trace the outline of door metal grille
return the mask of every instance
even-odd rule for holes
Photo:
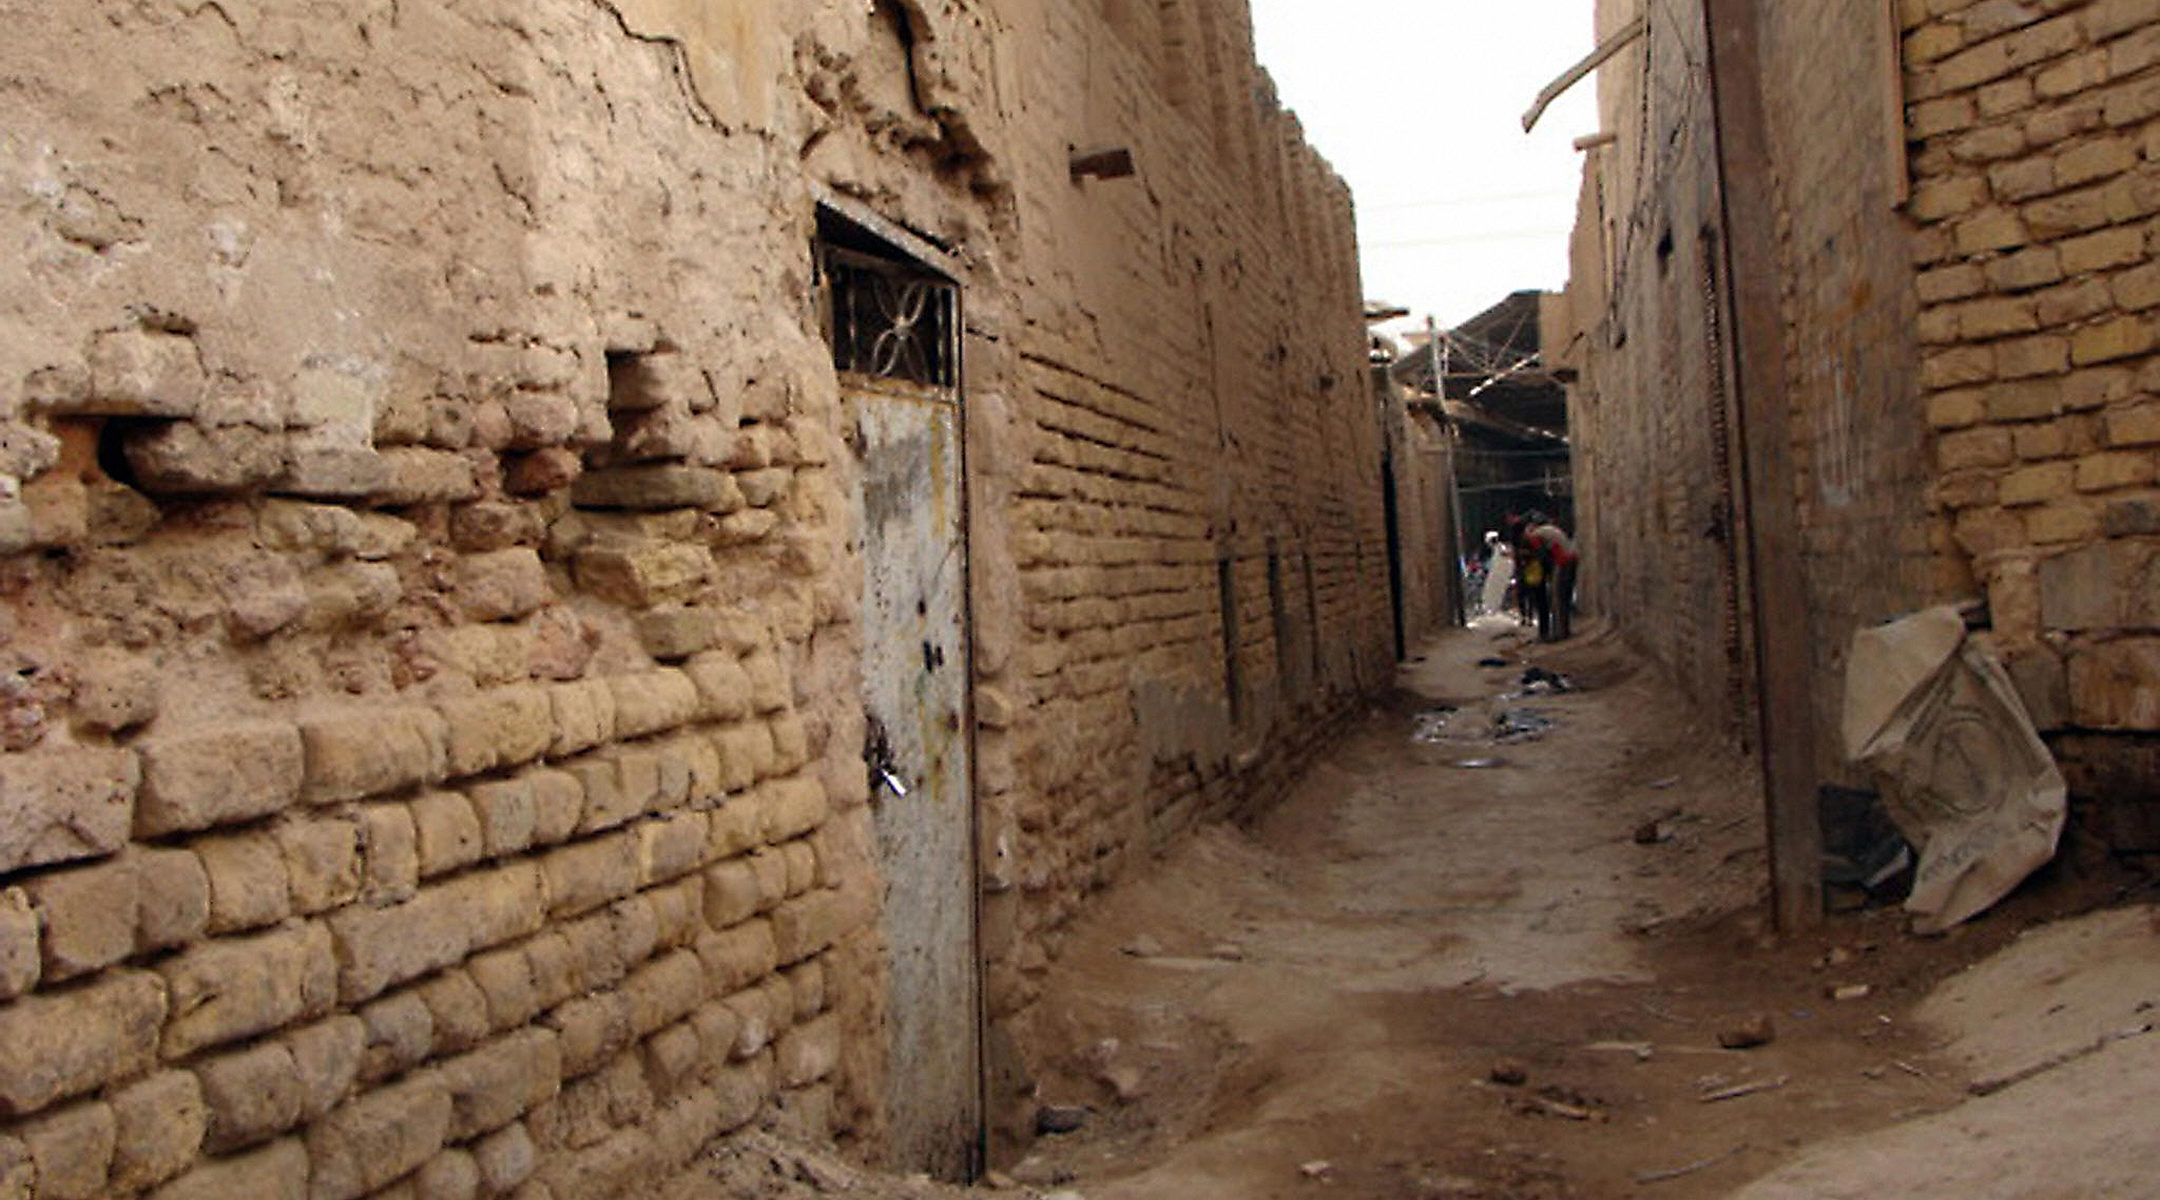
[[[820,272],[826,304],[827,332],[836,369],[846,374],[907,383],[956,394],[959,386],[959,308],[957,287],[947,280],[897,262],[829,245],[820,247]]]

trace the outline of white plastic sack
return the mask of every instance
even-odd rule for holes
[[[1939,932],[1986,909],[2054,855],[2066,813],[2066,784],[2003,668],[1985,649],[1968,639],[1958,610],[1942,606],[1856,634],[1847,668],[1843,734],[1847,755],[1877,773],[1890,816],[1920,854],[1915,881],[1906,905],[1919,932]]]

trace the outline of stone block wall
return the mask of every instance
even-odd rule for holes
[[[1135,30],[1093,5],[641,1],[312,6],[229,2],[25,8],[0,52],[0,233],[21,249],[0,275],[0,845],[0,1195],[589,1197],[682,1162],[711,1136],[763,1115],[874,1150],[879,1140],[884,989],[855,622],[861,586],[850,418],[820,333],[812,244],[818,188],[847,194],[951,249],[966,268],[969,483],[986,961],[992,1010],[1011,1019],[1081,900],[1198,819],[1263,800],[1388,667],[1376,425],[1367,396],[1348,196],[1258,86],[1242,4],[1170,5]],[[1071,146],[1132,144],[1137,179],[1074,182]]]
[[[2160,14],[2144,3],[2098,0],[2092,3],[1903,5],[1908,123],[1912,140],[1922,402],[1936,436],[1933,492],[1989,601],[1994,628],[2037,720],[2066,758],[2075,792],[2150,801],[2149,737],[2160,732],[2160,617],[2151,565],[2160,539],[2160,373]],[[2159,848],[2147,816],[2128,841]]]

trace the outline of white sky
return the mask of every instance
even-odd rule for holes
[[[1539,90],[1594,48],[1593,0],[1252,0],[1258,55],[1311,141],[1351,186],[1357,203],[1365,296],[1410,307],[1419,326],[1428,313],[1450,328],[1521,288],[1560,289],[1568,275],[1566,244],[1580,179],[1581,156],[1570,143],[1596,129],[1594,78],[1584,80],[1552,106],[1529,136],[1519,124]]]

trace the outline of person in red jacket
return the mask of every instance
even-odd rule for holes
[[[1514,573],[1513,590],[1519,624],[1536,624],[1542,640],[1550,623],[1550,615],[1546,605],[1548,594],[1548,566],[1540,556],[1532,552],[1525,541],[1530,521],[1524,516],[1511,513],[1503,518],[1501,534],[1513,557]]]
[[[1565,640],[1571,636],[1571,621],[1577,572],[1580,557],[1575,543],[1567,533],[1543,514],[1533,512],[1526,518],[1520,539],[1521,555],[1543,564],[1544,603],[1539,612],[1540,639],[1547,641]]]

